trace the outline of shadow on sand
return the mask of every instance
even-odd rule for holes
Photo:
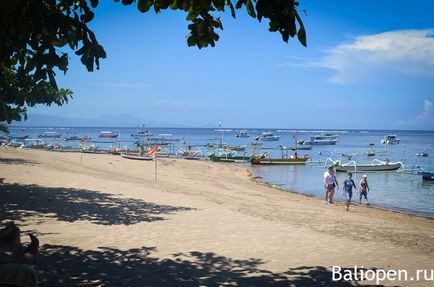
[[[162,260],[149,256],[156,249],[144,247],[139,249],[121,250],[110,248],[101,248],[95,251],[83,250],[74,247],[54,245],[44,245],[41,249],[41,256],[40,265],[37,269],[41,286],[47,287],[52,286],[177,286],[181,287],[188,286],[359,286],[358,282],[331,282],[331,271],[321,266],[294,268],[282,273],[276,273],[258,268],[265,262],[260,259],[237,260],[212,253],[191,252],[187,254],[175,254],[173,259],[166,259]]]
[[[0,187],[0,218],[3,220],[20,220],[31,214],[38,213],[44,216],[51,217],[64,221],[73,222],[79,220],[88,220],[95,224],[106,225],[129,225],[141,222],[150,222],[164,219],[161,215],[183,211],[192,210],[191,208],[155,204],[138,199],[116,197],[110,194],[90,190],[69,188],[53,188],[34,185],[8,184],[2,184]]]
[[[0,158],[0,164],[5,164],[22,165],[35,165],[40,164],[34,161],[18,158]]]

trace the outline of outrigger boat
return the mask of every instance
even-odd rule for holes
[[[310,158],[307,154],[303,157],[298,157],[297,155],[287,158],[281,157],[283,158],[271,158],[268,152],[266,152],[261,156],[252,157],[250,161],[252,165],[304,165]]]
[[[369,164],[358,164],[354,161],[351,161],[345,164],[343,164],[338,160],[334,162],[331,160],[334,164],[335,168],[337,172],[379,172],[394,171],[404,166],[401,162],[389,162],[388,160],[384,161],[379,160],[375,159]]]
[[[237,156],[235,153],[231,152],[215,152],[209,156],[209,159],[214,162],[249,162],[252,157],[250,153],[243,153],[245,154],[241,156]]]
[[[140,155],[140,153],[131,154],[129,153],[120,153],[121,157],[128,159],[139,160],[146,160],[148,161],[153,160],[153,156],[144,155]]]
[[[140,146],[140,153],[122,153],[120,154],[123,158],[135,160],[145,160],[149,161],[154,159],[156,154],[160,151],[159,147],[156,145],[155,145],[149,150],[145,152],[144,145]]]

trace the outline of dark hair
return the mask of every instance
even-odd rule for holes
[[[0,230],[0,244],[8,244],[12,242],[19,234],[20,230],[19,229],[15,224],[14,222],[8,222],[4,228]]]
[[[347,174],[348,176],[352,176],[352,172],[348,172]]]

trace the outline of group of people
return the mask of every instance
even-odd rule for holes
[[[323,182],[325,189],[325,204],[333,204],[335,203],[333,199],[335,191],[335,188],[340,188],[337,180],[333,166],[330,166],[324,174],[323,178]],[[348,171],[347,175],[347,179],[344,180],[343,185],[343,189],[345,196],[346,200],[345,207],[348,212],[349,208],[353,194],[353,188],[357,190],[357,186],[352,178],[352,173]],[[359,183],[359,192],[360,190],[359,204],[361,204],[363,196],[365,199],[368,206],[369,204],[367,194],[369,190],[369,187],[367,179],[367,175],[363,175]]]

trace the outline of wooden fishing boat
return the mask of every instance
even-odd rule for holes
[[[140,153],[121,153],[120,155],[124,158],[128,159],[137,160],[146,160],[148,161],[153,160],[153,156],[145,155],[140,155]]]
[[[336,171],[339,172],[380,172],[393,171],[397,170],[404,165],[400,162],[389,162],[388,160],[384,161],[378,160],[379,159],[375,159],[369,164],[357,164],[355,161],[351,161],[345,164],[341,164],[338,160],[335,166]]]
[[[251,157],[250,155],[236,156],[231,154],[221,155],[211,154],[209,157],[210,160],[214,162],[243,162],[250,161]]]
[[[306,162],[310,157],[307,155],[302,157],[298,157],[297,155],[290,157],[275,158],[271,158],[267,152],[260,156],[252,157],[250,161],[252,165],[304,165]]]

